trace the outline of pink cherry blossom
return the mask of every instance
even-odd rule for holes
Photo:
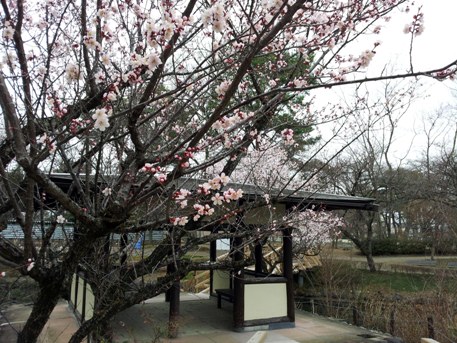
[[[294,134],[294,133],[292,129],[285,129],[281,131],[281,134],[284,140],[284,142],[286,145],[290,145],[294,143],[294,138],[293,140]]]
[[[184,217],[178,217],[170,218],[170,222],[175,226],[185,226],[188,222],[189,221],[187,217],[183,216]]]
[[[154,177],[156,178],[159,183],[164,183],[167,179],[167,175],[163,173],[157,173]]]
[[[225,93],[230,85],[231,84],[230,81],[226,81],[228,80],[224,81],[217,86],[215,90],[219,98],[223,97],[225,94]]]

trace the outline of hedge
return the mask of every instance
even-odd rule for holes
[[[385,238],[383,239],[373,239],[372,246],[372,252],[373,256],[384,255],[407,255],[430,254],[431,243],[427,240],[421,240]],[[440,255],[449,254],[456,254],[456,245],[448,241],[437,242],[435,253]]]

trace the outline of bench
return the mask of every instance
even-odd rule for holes
[[[229,302],[233,303],[234,299],[234,290],[232,289],[216,289],[215,291],[217,295],[217,307],[220,308],[221,308],[221,303],[222,299],[223,299]]]

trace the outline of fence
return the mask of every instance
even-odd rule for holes
[[[70,240],[73,238],[74,228],[74,223],[68,222],[70,223],[58,224],[51,238],[54,240]],[[8,239],[24,239],[24,234],[20,225],[14,222],[9,222],[7,226],[4,230],[0,231],[0,235]],[[44,234],[52,224],[51,222],[44,222],[42,226],[41,223],[35,223],[32,229],[32,237],[35,239],[42,239]],[[148,241],[153,242],[162,240],[165,234],[164,231],[151,230],[147,232],[144,238]],[[129,234],[129,241],[137,242],[142,236],[138,234]],[[113,234],[112,239],[116,241],[120,239],[121,235],[117,234]]]
[[[437,301],[433,300],[414,301],[399,299],[355,299],[351,300],[331,297],[297,297],[295,301],[298,309],[329,317],[333,317],[355,325],[390,333],[395,336],[402,337],[406,343],[418,343],[423,336],[432,339],[428,342],[436,342],[435,339],[442,343],[455,343],[457,339],[457,301],[453,299]]]
[[[73,233],[74,223],[66,223],[63,225],[60,224],[56,227],[51,239],[58,240],[65,240],[73,238]],[[16,223],[8,223],[7,227],[3,230],[0,233],[4,238],[11,239],[24,239],[24,234],[20,225]],[[38,223],[34,224],[32,228],[32,237],[35,239],[42,239],[43,235],[51,225],[51,222],[44,222],[43,226]]]

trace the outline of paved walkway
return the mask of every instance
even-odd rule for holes
[[[176,343],[247,343],[257,332],[246,332],[240,333],[232,331],[232,304],[223,301],[222,309],[217,309],[216,300],[192,295],[182,294],[181,315],[179,337],[175,339],[164,338],[168,317],[168,303],[165,303],[163,297],[158,297],[139,305],[134,306],[116,316],[113,320],[115,331],[114,343],[149,343],[153,342]],[[304,312],[296,311],[296,328],[282,329],[266,332],[264,343],[336,343],[387,342],[390,336],[372,332],[368,330]],[[39,339],[39,343],[66,343],[77,328],[77,322],[65,302],[61,302],[55,309],[48,324]],[[12,327],[7,324],[3,316],[0,328],[0,342],[4,343],[15,342],[16,336],[14,329],[19,329],[23,324],[30,311],[30,306],[14,305],[2,313],[12,323]],[[161,337],[160,341],[154,339]]]
[[[162,339],[161,342],[176,343],[246,343],[254,336],[257,332],[233,332],[232,327],[232,304],[222,302],[222,309],[218,309],[214,298],[199,298],[194,295],[183,295],[180,308],[181,316],[179,332],[179,337],[175,339]],[[296,328],[280,329],[266,332],[265,343],[342,343],[373,342],[386,342],[386,338],[390,336],[372,332],[368,330],[300,311],[296,312]],[[143,304],[135,306],[118,315],[113,321],[115,328],[115,342],[119,343],[128,342],[149,343],[159,334],[166,331],[168,316],[168,305],[161,296]]]
[[[77,321],[73,314],[69,309],[67,303],[61,300],[55,308],[51,315],[51,317],[39,338],[38,343],[67,343],[78,327]],[[1,312],[0,317],[0,343],[16,343],[17,331],[22,328],[31,311],[31,306],[20,304],[15,304],[10,306],[9,306],[7,310]]]

